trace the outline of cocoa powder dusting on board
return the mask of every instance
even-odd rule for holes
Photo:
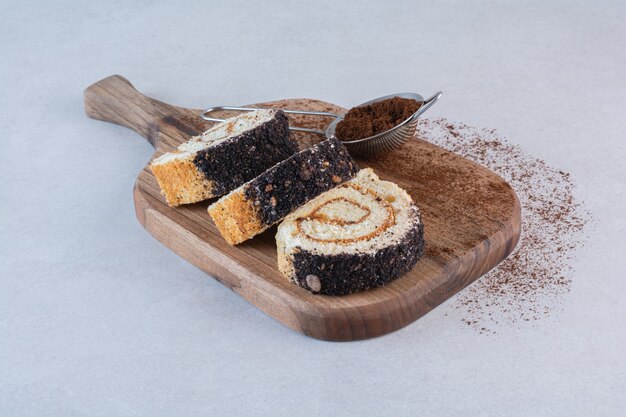
[[[545,162],[526,153],[519,147],[509,143],[493,129],[482,129],[442,119],[420,121],[417,133],[419,137],[487,167],[505,179],[516,192],[522,206],[522,236],[514,252],[494,269],[463,290],[453,304],[461,313],[463,322],[482,333],[496,333],[499,326],[505,324],[532,322],[547,316],[557,306],[561,296],[569,291],[573,275],[573,259],[577,249],[584,244],[586,237],[584,230],[591,217],[590,213],[574,195],[574,184],[569,174],[550,166]]]

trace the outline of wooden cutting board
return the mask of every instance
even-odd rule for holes
[[[519,240],[521,217],[519,201],[510,186],[494,173],[483,167],[421,139],[416,138],[397,150],[375,160],[356,159],[361,167],[372,167],[382,179],[393,181],[408,191],[422,211],[426,244],[424,256],[409,273],[381,288],[341,297],[314,295],[282,278],[276,266],[275,227],[239,246],[229,246],[221,237],[205,210],[211,201],[174,208],[167,206],[153,175],[147,166],[139,173],[134,189],[136,214],[142,225],[163,244],[234,291],[272,317],[298,332],[318,339],[346,341],[370,338],[394,331],[414,321],[456,293],[502,261],[513,249]],[[199,117],[200,110],[172,106],[142,95],[122,76],[110,76],[85,89],[85,110],[88,116],[132,128],[148,140],[156,149],[152,159],[212,126]],[[261,107],[299,109],[343,113],[345,109],[323,101],[307,99],[288,99],[254,105]],[[290,124],[323,129],[329,120],[307,116],[290,117]],[[298,133],[293,135],[303,148],[324,139],[319,135]],[[223,112],[217,116],[230,116],[234,113]]]

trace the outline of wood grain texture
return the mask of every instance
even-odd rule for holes
[[[410,272],[382,288],[340,297],[314,295],[284,279],[276,269],[275,227],[237,247],[229,246],[221,237],[205,210],[211,201],[175,208],[168,207],[150,170],[146,167],[139,174],[134,189],[136,214],[142,225],[163,244],[225,285],[275,319],[303,334],[325,340],[346,341],[370,338],[392,332],[414,321],[456,293],[495,266],[512,251],[519,239],[521,219],[520,204],[514,192],[506,182],[488,169],[416,137],[399,149],[374,160],[356,159],[361,167],[372,167],[382,179],[395,182],[407,190],[422,211],[425,228],[426,250],[424,256]],[[111,76],[88,87],[85,92],[85,108],[88,116],[133,128],[157,148],[153,158],[212,126],[198,117],[199,110],[171,106],[145,96],[136,91],[128,81],[119,76]],[[301,109],[342,113],[345,109],[322,101],[306,99],[289,99],[254,105],[262,107]],[[323,129],[328,121],[316,117],[296,116],[289,119],[292,124]],[[309,146],[323,138],[310,134],[294,133],[301,147]],[[225,112],[221,116],[233,115]]]

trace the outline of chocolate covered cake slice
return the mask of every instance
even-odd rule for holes
[[[335,138],[331,138],[295,154],[267,170],[262,174],[223,197],[208,208],[208,212],[222,235],[229,244],[234,245],[249,239],[265,230],[308,201],[322,193],[351,179],[359,169],[342,143]]]
[[[279,226],[276,237],[279,270],[290,280],[312,292],[329,295],[344,295],[380,286],[397,278],[411,269],[421,256],[424,247],[423,228],[419,211],[408,194],[394,183],[380,180],[371,169],[362,169],[354,179],[320,195],[289,215]]]
[[[268,168],[298,152],[297,144],[289,139],[289,133],[287,117],[282,111],[269,109],[250,112],[227,120],[180,145],[176,151],[163,154],[154,160],[150,166],[166,199],[167,203],[171,206],[196,202],[225,194],[260,174]]]

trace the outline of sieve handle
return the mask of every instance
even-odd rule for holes
[[[413,119],[416,119],[437,102],[438,99],[442,96],[442,92],[440,91],[436,93],[431,97],[424,101],[422,105],[416,112],[413,116]]]
[[[238,107],[236,106],[218,106],[216,107],[208,108],[202,111],[200,115],[203,120],[214,122],[223,122],[225,119],[209,117],[208,114],[216,111],[225,110],[244,111],[267,110],[267,108]],[[308,111],[300,110],[290,110],[282,109],[283,112],[289,114],[299,114],[317,116],[338,118],[340,116],[336,114],[327,112]],[[325,135],[325,132],[319,130],[293,126],[289,126],[289,129],[293,131],[305,132]]]

